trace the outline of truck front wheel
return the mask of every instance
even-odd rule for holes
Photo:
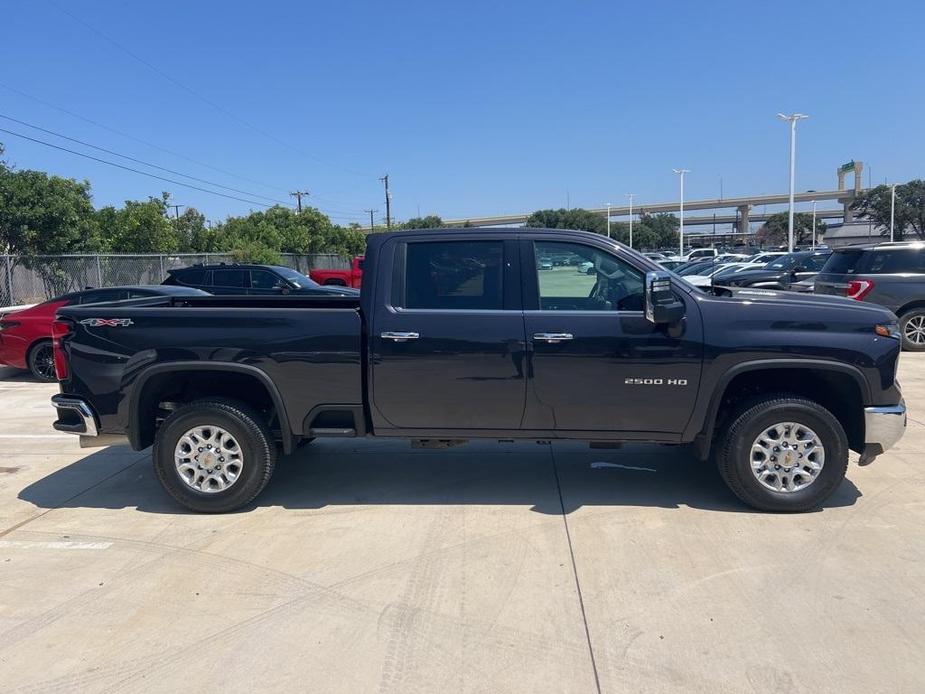
[[[262,417],[246,404],[228,400],[197,400],[178,409],[158,429],[153,450],[153,460],[156,473],[163,487],[180,504],[196,512],[217,513],[234,511],[250,503],[268,483],[275,465],[276,451],[273,439]]]
[[[745,503],[758,510],[780,512],[802,512],[818,508],[836,489],[844,479],[848,460],[848,442],[843,427],[830,412],[817,403],[803,398],[781,394],[748,401],[736,410],[717,449],[717,462],[720,473],[729,487]]]

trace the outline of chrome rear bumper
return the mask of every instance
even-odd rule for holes
[[[904,402],[900,402],[898,405],[874,407],[866,407],[864,411],[865,415],[865,446],[859,462],[862,466],[872,462],[879,455],[893,447],[903,436],[906,426],[906,407]]]
[[[50,399],[58,412],[58,419],[52,424],[55,430],[82,436],[97,437],[99,433],[97,422],[94,413],[88,404],[82,399],[61,394],[57,394]]]

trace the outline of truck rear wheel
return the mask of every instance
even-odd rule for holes
[[[848,460],[848,441],[841,424],[831,413],[816,402],[784,393],[746,402],[731,416],[731,422],[717,449],[717,462],[720,473],[729,487],[744,503],[759,510],[779,512],[802,512],[818,508],[837,488],[844,478]]]
[[[273,473],[276,459],[276,447],[266,424],[258,413],[243,403],[218,399],[195,401],[175,411],[158,430],[153,449],[153,460],[156,473],[163,487],[177,502],[194,511],[208,513],[218,513],[234,511],[250,503],[265,487]]]

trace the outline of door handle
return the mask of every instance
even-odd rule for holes
[[[533,336],[534,341],[543,341],[552,344],[556,344],[565,341],[573,339],[573,335],[569,333],[535,333]]]
[[[384,339],[389,339],[398,342],[404,342],[410,340],[418,339],[421,336],[416,332],[390,332],[382,332],[380,336]]]

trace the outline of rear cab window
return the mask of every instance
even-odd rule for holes
[[[505,306],[505,292],[504,269],[505,243],[499,240],[460,240],[456,241],[417,241],[401,244],[398,249],[399,258],[393,287],[392,306],[405,309],[452,310],[503,310]]]

